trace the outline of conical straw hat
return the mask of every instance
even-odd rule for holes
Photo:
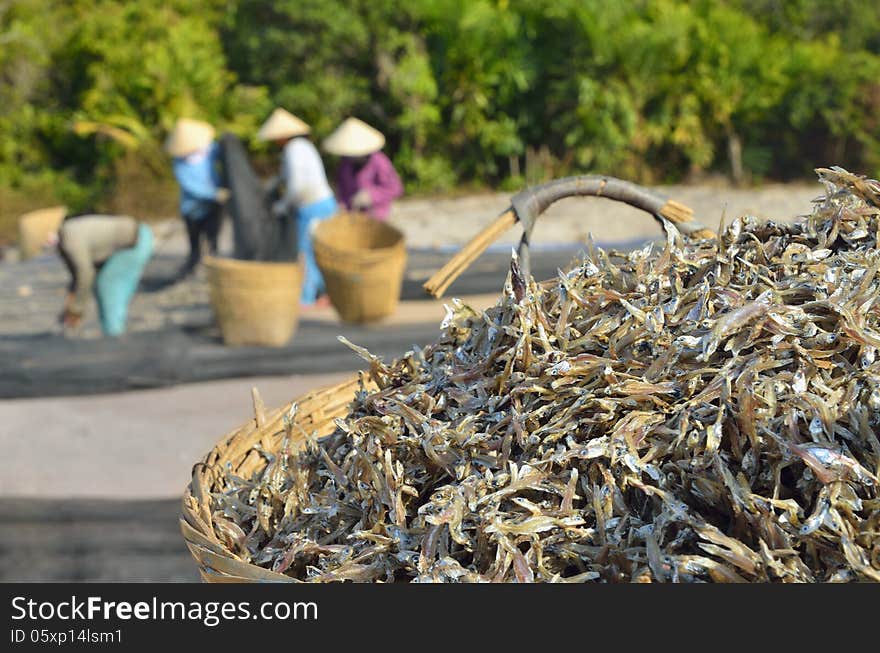
[[[343,122],[323,143],[323,148],[329,153],[341,156],[364,156],[381,150],[385,143],[385,138],[382,133],[359,119],[350,117]]]
[[[19,217],[19,249],[23,260],[38,254],[43,247],[48,244],[51,234],[59,229],[67,213],[67,209],[64,205],[31,211]]]
[[[282,108],[276,108],[270,116],[261,127],[257,134],[257,138],[263,140],[274,140],[286,138],[291,138],[308,134],[310,131],[310,126],[297,117]]]
[[[177,121],[173,130],[166,141],[165,146],[167,152],[173,157],[183,157],[203,149],[213,141],[215,132],[213,127],[209,124],[201,121],[186,118],[182,118]]]

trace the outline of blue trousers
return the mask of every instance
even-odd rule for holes
[[[137,289],[144,269],[151,256],[153,249],[153,235],[151,229],[142,223],[138,230],[137,242],[133,247],[117,251],[104,263],[96,277],[95,290],[101,326],[105,335],[118,336],[125,333],[129,305]]]
[[[321,221],[333,216],[337,211],[337,204],[334,197],[330,197],[299,208],[296,214],[296,222],[298,246],[304,261],[304,278],[301,296],[301,303],[306,304],[312,304],[325,290],[324,280],[315,260],[312,242],[312,233],[316,225]]]

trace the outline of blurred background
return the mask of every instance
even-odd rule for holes
[[[413,4],[386,0],[139,0],[123,3],[100,0],[6,0],[0,8],[0,222],[7,226],[17,215],[52,198],[77,210],[90,206],[146,217],[174,214],[175,187],[159,145],[179,114],[200,118],[250,140],[274,105],[286,106],[309,123],[319,139],[348,115],[356,115],[386,133],[389,150],[409,193],[454,192],[485,187],[512,189],[547,178],[589,170],[649,183],[673,183],[719,172],[740,183],[812,177],[812,167],[830,162],[874,176],[880,168],[880,11],[873,0],[656,0],[607,3],[596,0],[427,0]]]
[[[250,388],[256,384],[270,407],[350,374],[363,363],[335,341],[339,333],[387,358],[436,339],[444,305],[425,298],[420,285],[455,250],[508,206],[511,193],[555,177],[587,173],[609,174],[648,185],[689,205],[707,226],[745,214],[785,221],[809,212],[811,200],[821,193],[812,169],[833,164],[876,178],[880,172],[880,8],[875,0],[666,0],[610,2],[595,0],[257,0],[8,0],[0,3],[0,261],[0,446],[4,451],[0,483],[0,580],[197,580],[197,572],[177,529],[178,504],[192,465],[225,434],[251,417]],[[405,234],[409,256],[398,313],[377,326],[342,325],[330,308],[304,315],[292,342],[286,348],[226,348],[220,343],[203,278],[168,288],[163,282],[186,254],[175,181],[162,143],[178,116],[196,117],[243,138],[257,172],[270,175],[278,155],[254,135],[275,105],[291,110],[311,125],[316,143],[352,114],[381,130],[406,191],[388,220]],[[129,214],[153,223],[160,244],[132,307],[130,333],[120,340],[102,339],[93,320],[74,341],[63,339],[56,324],[65,282],[65,268],[51,252],[20,262],[16,250],[18,216],[56,203],[72,210]],[[576,254],[590,232],[602,246],[634,247],[659,236],[659,226],[626,207],[568,199],[552,209],[536,230],[534,273],[547,278]],[[488,252],[449,289],[479,309],[494,302],[505,276],[513,234]],[[228,224],[221,243],[229,250]]]

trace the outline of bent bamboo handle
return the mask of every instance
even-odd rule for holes
[[[673,222],[681,223],[690,221],[694,215],[691,208],[634,183],[603,175],[583,175],[557,179],[544,184],[523,190],[512,198],[511,203],[514,210],[525,231],[530,233],[533,228],[535,221],[547,208],[557,201],[569,197],[587,196],[602,197],[622,202],[655,215],[662,215]]]
[[[431,295],[437,298],[441,297],[452,282],[503,233],[515,225],[517,219],[513,209],[508,209],[482,230],[458,252],[437,272],[423,284],[423,288]]]
[[[422,286],[433,297],[440,297],[456,278],[496,239],[518,220],[523,226],[523,234],[519,248],[520,267],[526,279],[530,274],[529,239],[536,220],[550,205],[563,198],[579,196],[605,197],[623,202],[679,225],[686,234],[702,238],[714,236],[714,233],[701,224],[693,221],[693,210],[685,205],[633,183],[607,176],[597,175],[585,175],[555,180],[539,186],[525,189],[512,198],[511,207],[484,229]]]

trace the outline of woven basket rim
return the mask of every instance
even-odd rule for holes
[[[206,267],[226,270],[241,269],[241,270],[250,269],[255,270],[262,267],[266,269],[274,268],[279,270],[286,267],[299,267],[302,265],[301,261],[260,261],[239,259],[227,257],[207,255],[203,257],[203,261]]]
[[[212,526],[212,502],[210,492],[224,465],[231,457],[239,461],[235,469],[248,463],[249,457],[256,456],[265,466],[265,459],[254,451],[257,445],[270,452],[280,447],[283,431],[283,420],[295,402],[299,406],[292,422],[302,426],[301,432],[316,424],[315,430],[321,437],[332,432],[333,419],[346,413],[349,405],[361,383],[373,387],[363,372],[358,372],[339,383],[310,391],[267,413],[255,388],[253,392],[255,417],[224,435],[217,443],[192,469],[192,479],[185,489],[182,499],[179,525],[186,544],[197,564],[203,581],[211,583],[230,582],[303,582],[298,579],[246,562],[218,538]],[[297,441],[302,441],[306,436],[301,433]]]
[[[19,221],[26,221],[53,218],[51,219],[63,219],[67,212],[67,207],[63,205],[58,205],[56,206],[46,207],[25,212],[19,216]]]
[[[349,212],[345,212],[318,223],[313,234],[313,244],[315,248],[320,247],[332,252],[336,252],[349,256],[353,254],[360,256],[368,256],[372,254],[385,255],[391,251],[405,247],[405,235],[399,228],[387,223],[367,216]],[[326,232],[346,223],[356,223],[371,230],[384,233],[393,239],[391,244],[373,247],[351,246],[342,245],[327,236]]]

